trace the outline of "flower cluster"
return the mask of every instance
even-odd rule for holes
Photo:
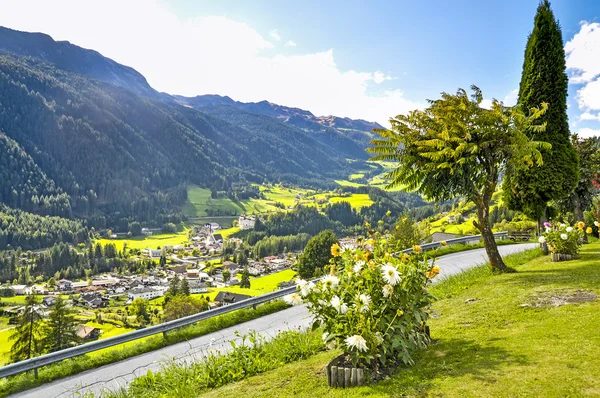
[[[289,304],[307,303],[315,319],[315,326],[320,326],[324,329],[323,341],[329,348],[340,347],[352,360],[355,366],[373,366],[377,364],[385,366],[400,360],[408,364],[412,363],[411,354],[414,349],[424,346],[428,341],[424,333],[424,324],[428,317],[427,310],[433,299],[426,287],[440,271],[438,266],[431,264],[419,247],[413,247],[414,253],[397,258],[388,253],[385,239],[370,239],[359,243],[357,248],[341,250],[336,244],[330,249],[334,257],[329,265],[331,273],[315,283],[300,279],[296,281],[298,292],[285,298]]]
[[[583,235],[585,227],[585,223],[580,221],[581,222],[576,223],[575,227],[567,225],[563,223],[557,225],[553,225],[548,222],[544,223],[545,231],[542,236],[539,237],[539,243],[548,243],[548,248],[552,253],[575,255],[577,254],[581,245],[581,239]]]

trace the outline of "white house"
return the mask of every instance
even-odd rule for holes
[[[142,228],[141,232],[142,234],[147,236],[151,236],[153,233],[150,229],[146,228]]]
[[[146,248],[142,250],[142,252],[143,254],[150,258],[157,258],[161,257],[162,253],[162,250],[152,249]]]
[[[188,282],[189,284],[190,293],[194,294],[203,293],[208,293],[208,289],[206,284],[202,282],[195,280],[191,280]]]
[[[22,295],[29,294],[31,291],[32,290],[25,285],[12,285],[11,287],[16,295]]]
[[[158,290],[147,288],[136,288],[128,291],[128,298],[133,301],[138,298],[149,300],[154,298],[163,296],[164,292],[162,290]]]
[[[255,227],[256,217],[254,216],[247,216],[243,214],[239,216],[238,220],[238,224],[239,228],[243,230],[247,229],[251,229]]]

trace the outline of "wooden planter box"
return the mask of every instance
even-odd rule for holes
[[[365,383],[364,370],[359,368],[354,368],[338,367],[339,363],[344,361],[345,353],[329,361],[326,367],[326,371],[329,387],[345,388],[362,385]]]
[[[553,262],[569,261],[575,258],[573,255],[569,254],[555,253],[551,253],[551,258]]]

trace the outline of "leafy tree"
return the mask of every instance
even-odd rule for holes
[[[177,226],[173,223],[167,223],[163,225],[162,230],[163,232],[168,233],[176,233],[177,231]]]
[[[72,308],[68,307],[66,301],[59,296],[58,296],[55,303],[52,308],[48,317],[48,320],[45,326],[45,335],[44,340],[50,352],[61,350],[74,345],[79,341],[79,339],[76,333],[77,322],[75,318],[75,312]]]
[[[590,208],[599,191],[600,183],[600,140],[597,136],[584,139],[579,139],[578,135],[572,135],[572,143],[576,150],[580,161],[579,165],[580,175],[578,184],[574,191],[566,198],[558,202],[559,206],[566,211],[572,211],[576,221],[580,221],[584,220],[584,211]],[[587,234],[583,237],[587,242]]]
[[[167,291],[167,295],[174,296],[178,295],[180,291],[180,278],[176,274],[172,279],[169,285],[169,287]]]
[[[248,288],[248,290],[251,286],[250,277],[249,271],[247,265],[242,272],[242,277],[240,283],[240,288]]]
[[[567,92],[568,80],[565,70],[565,55],[561,29],[553,14],[548,0],[543,0],[538,7],[533,30],[529,36],[525,52],[522,76],[519,89],[518,104],[522,110],[528,110],[544,102],[550,104],[548,112],[540,118],[540,122],[548,123],[545,130],[530,130],[527,134],[533,140],[551,143],[551,148],[542,150],[543,164],[526,169],[519,170],[508,168],[504,185],[504,193],[505,201],[510,209],[520,211],[541,222],[545,215],[548,201],[566,198],[575,188],[579,179],[577,154],[570,141],[570,135],[567,117]]]
[[[243,249],[237,258],[238,264],[243,265],[243,266],[248,265],[248,259],[244,249]]]
[[[473,94],[470,98],[466,91],[461,89],[454,95],[442,93],[442,99],[431,101],[428,109],[415,111],[391,119],[392,130],[377,130],[381,138],[372,141],[373,147],[368,150],[375,154],[373,160],[385,160],[398,162],[398,166],[385,176],[392,181],[389,187],[396,187],[405,183],[408,190],[415,190],[423,194],[426,198],[441,201],[463,196],[475,204],[478,219],[475,225],[481,233],[492,268],[496,270],[508,270],[498,251],[489,220],[490,202],[501,174],[507,167],[516,169],[542,163],[542,158],[538,148],[547,147],[548,144],[530,141],[524,132],[531,130],[538,131],[543,129],[545,125],[533,126],[533,121],[541,116],[548,107],[544,103],[540,109],[532,108],[530,116],[525,116],[516,109],[506,107],[495,99],[490,110],[480,107],[484,96],[476,86],[472,86]]]
[[[222,274],[223,278],[223,280],[226,284],[230,279],[231,277],[231,273],[228,269],[224,269]]]
[[[400,216],[396,222],[394,229],[391,234],[390,243],[393,250],[400,251],[411,247],[417,244],[421,241],[421,236],[414,220],[410,214],[407,211],[400,215]]]
[[[332,257],[331,250],[331,245],[339,242],[332,230],[326,230],[321,232],[309,240],[304,251],[298,260],[298,271],[301,277],[306,278],[312,278],[315,274],[315,270],[320,269],[327,265]]]
[[[47,281],[47,285],[49,289],[55,289],[56,287],[56,280],[52,277]]]
[[[44,349],[43,340],[43,320],[42,315],[37,307],[39,304],[36,294],[31,294],[26,297],[23,313],[19,318],[18,323],[8,340],[14,341],[10,353],[11,360],[16,362],[34,357],[43,353]]]
[[[189,296],[183,296],[182,295],[171,298],[165,306],[164,313],[165,320],[169,321],[183,317],[195,314],[204,310],[208,309],[208,301],[204,298],[197,298]]]
[[[141,298],[137,298],[131,303],[132,312],[137,318],[142,323],[146,323],[150,322],[151,314],[150,316],[148,301]]]
[[[131,232],[132,236],[137,236],[141,235],[142,228],[140,223],[136,221],[135,221],[128,224],[128,231]]]
[[[190,294],[190,290],[189,283],[187,279],[188,278],[183,278],[182,282],[181,280],[181,285],[179,290],[179,294],[182,295],[189,296]]]

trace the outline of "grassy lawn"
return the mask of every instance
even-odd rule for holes
[[[251,289],[243,289],[238,286],[234,286],[222,288],[210,288],[209,293],[204,295],[210,297],[211,302],[220,291],[228,291],[234,293],[243,294],[251,296],[257,296],[277,290],[279,282],[287,282],[295,278],[296,272],[289,269],[288,269],[265,276],[254,278],[250,280],[251,284]]]
[[[94,241],[103,245],[105,245],[110,243],[115,244],[118,250],[121,250],[126,242],[129,249],[142,249],[149,248],[154,249],[161,248],[166,245],[170,245],[172,246],[185,243],[188,239],[187,229],[181,232],[176,234],[154,234],[150,236],[142,236],[123,239],[101,239]]]
[[[353,194],[349,197],[334,197],[330,199],[330,203],[336,203],[344,201],[349,202],[352,207],[357,209],[363,207],[371,206],[374,202],[370,199],[368,194]]]
[[[600,243],[595,243],[584,246],[580,260],[558,263],[550,263],[549,256],[537,257],[535,251],[511,256],[508,263],[517,268],[517,273],[493,276],[487,267],[480,267],[448,279],[433,287],[432,291],[439,299],[433,306],[433,318],[429,321],[434,342],[428,349],[417,354],[415,367],[397,369],[390,379],[373,385],[350,389],[329,389],[325,378],[324,365],[340,352],[326,352],[315,356],[213,391],[204,395],[208,397],[243,396],[248,397],[398,397],[402,396],[487,397],[559,397],[598,396],[600,392],[600,380],[597,376],[600,371],[600,336],[597,332],[600,327],[600,300],[584,303],[537,307],[531,305],[541,302],[538,298],[556,297],[573,293],[580,289],[600,294],[600,273],[597,266],[600,255]]]
[[[239,227],[230,227],[232,228],[222,229],[214,232],[217,234],[221,234],[223,238],[223,239],[227,239],[229,236],[238,232],[241,230]]]

